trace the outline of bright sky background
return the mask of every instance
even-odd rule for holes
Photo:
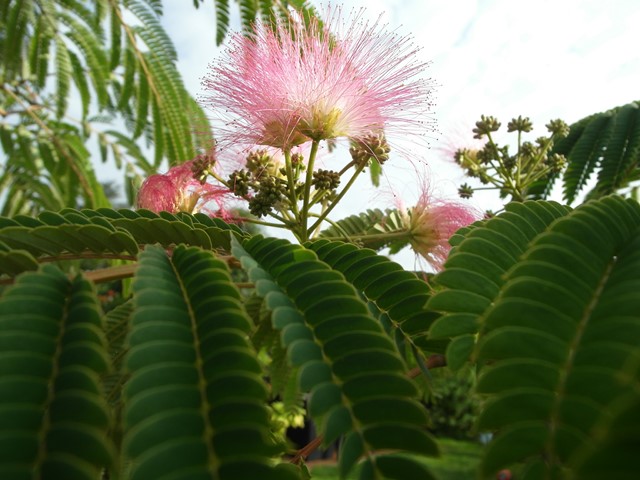
[[[637,0],[434,0],[350,0],[342,3],[347,7],[366,7],[366,16],[374,19],[381,13],[391,29],[413,37],[421,49],[420,56],[431,64],[426,73],[436,85],[434,116],[441,133],[430,141],[431,148],[423,152],[431,185],[442,196],[455,199],[457,186],[464,180],[458,167],[445,160],[442,150],[454,145],[459,147],[472,140],[470,129],[481,114],[497,116],[504,126],[513,116],[530,116],[538,133],[544,132],[544,124],[553,118],[562,118],[569,124],[584,117],[640,98],[640,6]],[[164,24],[179,51],[179,68],[190,91],[197,96],[203,94],[199,81],[207,72],[207,65],[217,57],[213,2],[207,2],[196,11],[189,0],[165,0]],[[387,176],[381,192],[372,190],[368,182],[361,182],[360,191],[348,197],[336,218],[375,206],[383,208],[390,206],[395,195],[403,198],[409,205],[416,200],[421,185],[414,169],[401,160],[392,168],[385,167]],[[476,205],[483,209],[500,207],[496,195],[475,198]],[[237,5],[232,1],[232,13],[237,16]],[[238,18],[232,18],[232,26],[239,27]],[[534,130],[531,141],[537,136]]]

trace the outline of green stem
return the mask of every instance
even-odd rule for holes
[[[501,186],[493,186],[489,187],[474,187],[473,189],[474,191],[491,190],[495,190],[501,188]]]
[[[492,166],[499,174],[502,178],[506,178],[510,176],[508,171],[505,166],[501,157],[501,153],[496,144],[493,140],[491,134],[487,132],[487,137],[490,144],[493,150],[496,154],[495,160],[498,162],[499,168],[492,164]]]
[[[339,175],[341,176],[349,170],[352,166],[356,165],[357,162],[353,161],[351,161],[344,167],[340,170]]]
[[[284,222],[282,223],[278,223],[266,222],[261,220],[245,217],[233,217],[233,220],[238,221],[257,224],[260,225],[269,227],[280,228],[289,228]]]
[[[405,239],[409,240],[411,237],[411,232],[407,230],[398,231],[392,232],[375,234],[355,235],[351,235],[347,238],[351,241],[358,241],[364,243],[368,240],[371,241],[380,241],[401,239]],[[323,237],[323,239],[332,240],[344,240],[345,237]]]
[[[518,135],[516,159],[516,182],[519,186],[520,183],[521,171],[522,166],[521,163],[521,141],[522,131],[518,129]]]
[[[269,211],[268,215],[273,218],[283,223],[282,228],[290,228],[294,226],[296,222],[293,222],[275,213]]]
[[[528,169],[528,171],[523,180],[523,184],[526,184],[531,181],[532,174],[534,174],[540,163],[546,155],[550,145],[550,141],[548,139],[540,150],[539,154],[536,157],[532,165]]]
[[[296,176],[294,175],[293,168],[291,160],[291,153],[289,149],[283,151],[285,159],[285,167],[287,176],[289,195],[289,199],[291,206],[291,210],[297,219],[299,215],[296,195]]]
[[[341,236],[337,237],[332,237],[332,238],[344,240],[349,241],[350,237],[348,233],[339,225],[339,223],[332,220],[328,218],[323,219],[339,232],[341,232]],[[318,232],[320,226],[319,224],[317,228],[316,226],[316,231],[311,235],[314,239]],[[318,218],[322,214],[315,214],[311,216]],[[323,213],[326,208],[326,204],[325,203],[323,210]]]
[[[319,141],[313,139],[308,161],[304,188],[303,205],[300,215],[300,228],[296,235],[299,239],[301,243],[308,240],[308,232],[313,231],[313,227],[308,230],[307,227],[307,223],[309,214],[311,187],[313,179],[313,168],[319,145]]]
[[[347,184],[322,214],[318,218],[314,223],[307,231],[307,236],[309,232],[313,232],[322,222],[344,196],[354,183],[356,179],[366,166],[364,163],[358,166],[352,177],[349,180]]]

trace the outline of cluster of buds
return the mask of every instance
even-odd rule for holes
[[[338,172],[327,170],[320,169],[313,172],[313,179],[312,183],[316,190],[323,191],[334,191],[339,186],[340,182],[340,176]]]
[[[368,135],[361,139],[353,141],[350,148],[350,152],[353,162],[357,165],[368,165],[370,161],[376,161],[381,165],[389,159],[390,148],[385,136],[384,133],[377,133]]]
[[[284,183],[281,179],[271,176],[267,176],[259,182],[255,189],[256,193],[249,201],[249,211],[254,215],[258,217],[264,216],[271,212],[273,208],[278,206],[278,204],[282,202],[285,197],[286,187]]]
[[[235,195],[248,201],[250,212],[259,218],[270,214],[274,209],[280,211],[290,209],[292,205],[291,192],[295,193],[296,198],[304,189],[304,183],[300,180],[301,175],[306,169],[303,156],[299,153],[293,153],[290,157],[291,173],[287,172],[287,168],[266,149],[259,149],[250,152],[245,159],[245,165],[243,169],[236,170],[231,173],[226,183]],[[326,196],[334,194],[340,183],[340,174],[334,171],[318,169],[312,172],[311,183],[315,189],[314,201]],[[293,189],[288,183],[293,182]]]
[[[231,173],[227,182],[230,189],[236,196],[248,200],[250,212],[259,217],[266,215],[279,203],[283,200],[286,186],[282,177],[278,163],[266,149],[259,149],[250,152],[246,157],[244,169],[236,170]]]
[[[465,183],[459,188],[458,192],[461,198],[470,198],[475,190],[484,189],[498,189],[502,198],[509,196],[515,201],[523,201],[527,198],[530,187],[537,181],[549,175],[560,173],[566,165],[566,158],[562,155],[550,153],[555,141],[568,136],[569,128],[563,120],[552,120],[546,126],[551,135],[538,138],[534,143],[522,140],[522,133],[529,133],[534,128],[529,118],[518,117],[511,120],[507,126],[507,132],[518,132],[517,152],[511,156],[508,146],[499,146],[494,140],[492,134],[500,129],[501,124],[496,118],[482,115],[473,130],[475,139],[488,139],[483,148],[478,150],[466,149],[458,149],[454,156],[455,161],[463,168],[469,177],[475,178],[488,187],[474,188]]]

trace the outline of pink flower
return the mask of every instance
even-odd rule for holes
[[[142,184],[138,193],[136,206],[156,212],[165,211],[172,213],[182,212],[191,213],[202,211],[212,215],[226,217],[226,210],[224,206],[225,199],[230,194],[229,190],[223,187],[200,182],[194,178],[194,162],[193,160],[171,168],[166,174],[155,174],[148,177]],[[219,211],[213,211],[206,205],[212,201],[216,203]]]
[[[169,176],[162,174],[155,174],[146,178],[139,190],[136,203],[136,207],[140,209],[147,209],[155,212],[166,211],[173,213],[177,212],[182,201],[181,194],[174,182]]]
[[[424,125],[423,114],[428,111],[430,92],[425,81],[414,78],[427,66],[416,58],[417,50],[408,38],[383,31],[379,20],[372,24],[362,18],[362,10],[345,21],[342,17],[340,8],[328,9],[325,24],[313,19],[307,27],[299,18],[291,18],[288,24],[279,20],[274,29],[258,21],[250,38],[239,33],[232,37],[225,55],[212,69],[212,76],[202,82],[211,93],[205,99],[225,121],[225,127],[219,129],[218,138],[229,143],[263,145],[286,149],[309,141],[345,137],[357,140],[389,128],[415,129]]]
[[[413,250],[427,261],[436,271],[441,269],[447,257],[450,250],[449,238],[459,229],[470,224],[479,219],[480,215],[471,208],[462,203],[434,199],[428,191],[423,192],[415,206],[404,211],[402,215],[402,223],[411,233],[410,244]]]

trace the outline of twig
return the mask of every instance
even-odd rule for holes
[[[323,436],[319,435],[306,445],[297,451],[295,455],[291,458],[289,462],[294,464],[298,464],[316,450],[321,444],[323,440]]]
[[[446,366],[446,356],[439,354],[436,354],[429,356],[426,362],[426,368],[429,369],[441,367]],[[410,378],[415,378],[421,374],[421,370],[418,366],[413,368],[406,374]]]
[[[95,283],[102,283],[127,278],[133,277],[138,267],[138,264],[132,264],[128,265],[123,265],[82,272],[85,278]]]

